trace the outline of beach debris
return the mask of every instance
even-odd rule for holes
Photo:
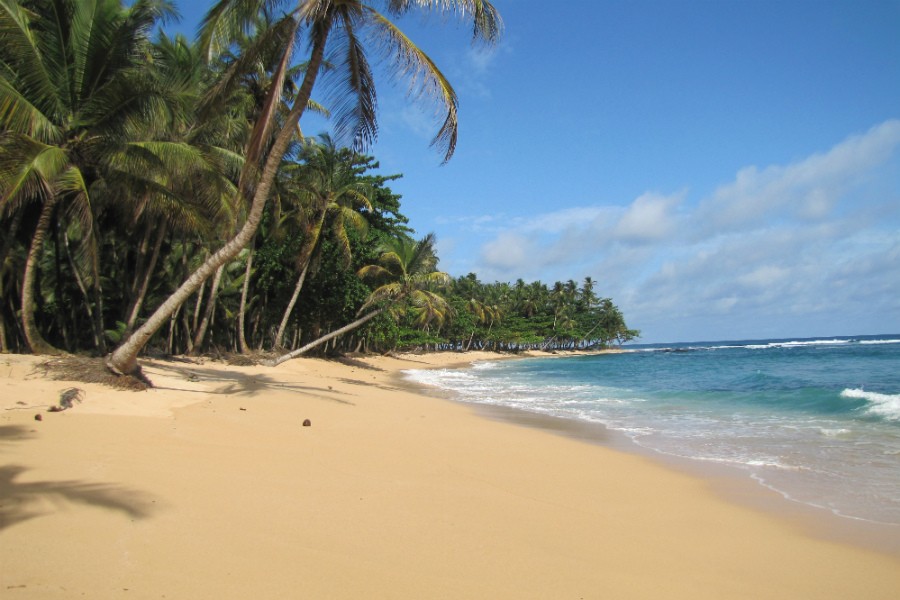
[[[302,426],[307,427],[311,426],[311,422],[310,419],[305,419],[302,424]]]
[[[43,416],[39,413],[34,415],[34,420],[38,421],[42,421],[43,420]]]
[[[62,391],[60,395],[59,406],[51,406],[49,410],[51,412],[61,412],[73,407],[73,402],[77,401],[78,403],[82,402],[84,395],[84,391],[79,388],[72,387],[74,388],[68,388]]]
[[[44,376],[54,380],[71,381],[100,384],[118,389],[133,391],[142,391],[151,388],[152,384],[140,369],[133,375],[123,375],[114,373],[107,367],[104,358],[75,356],[67,356],[46,361],[35,366],[35,372],[42,370]]]

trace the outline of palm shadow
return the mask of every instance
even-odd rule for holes
[[[68,481],[42,481],[22,482],[17,479],[29,469],[19,465],[2,465],[0,469],[0,531],[18,523],[52,513],[52,505],[62,506],[66,502],[93,506],[123,513],[134,519],[149,518],[156,504],[146,493],[120,486],[72,480]],[[34,437],[34,431],[22,426],[8,425],[0,427],[0,443],[26,441]]]
[[[33,518],[47,515],[52,511],[47,508],[48,501],[59,506],[66,502],[89,505],[123,513],[134,519],[142,519],[151,516],[153,502],[144,494],[124,487],[107,484],[90,483],[79,481],[52,481],[20,482],[15,480],[28,469],[18,465],[5,465],[0,468],[0,531],[13,525]]]
[[[342,393],[329,388],[317,386],[304,385],[298,382],[282,381],[268,375],[258,373],[250,374],[220,369],[211,369],[200,366],[191,366],[186,368],[180,365],[173,365],[157,362],[152,364],[152,368],[192,381],[210,381],[221,385],[211,390],[183,390],[206,394],[242,396],[252,397],[269,390],[284,390],[343,404],[352,404],[354,403],[332,396]],[[161,386],[155,386],[156,389],[180,389]]]
[[[23,441],[33,438],[35,431],[19,425],[5,425],[0,427],[0,442]]]
[[[335,362],[348,366],[368,370],[379,371],[383,372],[384,369],[377,367],[366,362],[352,357],[343,356],[331,359]]]

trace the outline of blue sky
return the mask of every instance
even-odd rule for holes
[[[379,80],[380,138],[370,152],[380,160],[383,173],[404,173],[391,187],[403,196],[403,210],[418,233],[437,233],[441,268],[455,276],[475,271],[482,281],[597,279],[599,293],[612,298],[648,342],[900,333],[900,0],[582,1],[494,0],[506,23],[503,42],[489,53],[470,46],[467,29],[453,20],[406,18],[400,25],[446,73],[460,97],[460,138],[455,156],[446,166],[428,145],[437,127],[432,114],[405,99],[405,86]],[[209,4],[180,2],[182,29],[191,32]],[[317,135],[327,124],[302,122],[306,135]]]

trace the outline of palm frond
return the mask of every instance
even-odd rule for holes
[[[232,37],[231,44],[240,40],[240,51],[235,54],[225,54],[225,47],[212,57],[219,57],[221,66],[217,71],[215,83],[207,89],[198,111],[202,115],[208,115],[217,111],[221,111],[226,104],[231,102],[236,94],[246,93],[247,78],[250,73],[264,73],[270,70],[277,61],[275,57],[288,43],[291,37],[298,33],[297,24],[293,17],[286,16],[274,22],[268,23],[256,16],[253,21],[254,36],[250,37],[240,35],[236,38]],[[203,51],[204,40],[201,33],[200,47]],[[296,72],[291,71],[292,76],[297,76]],[[207,52],[207,60],[211,59]]]
[[[379,265],[368,265],[359,269],[357,272],[358,277],[364,280],[376,281],[380,279],[387,278],[392,276],[392,272],[385,268]]]
[[[503,24],[499,13],[490,1],[484,0],[388,0],[388,13],[396,15],[403,15],[413,7],[423,8],[430,11],[436,10],[444,14],[455,14],[462,18],[471,17],[473,24],[473,42],[479,41],[490,44],[496,43],[502,34]]]
[[[49,146],[28,138],[19,138],[15,140],[8,140],[0,154],[0,209],[13,200],[17,203],[31,197],[46,199],[52,192],[54,181],[68,166],[68,158],[64,150],[55,146]]]
[[[201,22],[198,34],[198,41],[202,50],[208,61],[225,52],[237,39],[250,32],[255,25],[260,14],[272,14],[279,5],[283,4],[282,0],[219,0],[213,4]]]
[[[43,58],[48,54],[45,48],[46,44],[31,26],[34,15],[12,0],[1,0],[0,5],[0,38],[3,42],[0,46],[0,129],[4,128],[31,136],[46,142],[58,140],[60,136],[53,119],[61,112],[57,95],[59,74],[50,73]]]
[[[458,98],[450,83],[431,59],[398,28],[384,16],[369,8],[369,20],[372,25],[373,41],[378,44],[385,57],[393,64],[396,78],[404,78],[409,81],[408,94],[413,100],[436,102],[442,111],[446,111],[443,122],[431,143],[443,153],[445,163],[451,158],[455,150],[458,133]]]
[[[356,32],[356,22],[361,20],[358,7],[341,7],[341,27],[331,35],[331,39],[340,49],[340,56],[335,56],[333,60],[340,67],[325,74],[329,89],[328,102],[335,117],[334,133],[337,140],[346,143],[356,151],[364,151],[376,140],[378,131],[376,114],[377,108],[377,96],[373,73],[366,56],[364,48]]]

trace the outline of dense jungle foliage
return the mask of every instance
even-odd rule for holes
[[[376,136],[374,77],[366,55],[366,43],[447,110],[434,144],[449,160],[456,143],[456,95],[436,66],[380,13],[360,1],[301,0],[293,2],[220,0],[212,5],[195,42],[164,33],[174,6],[161,0],[0,0],[0,351],[108,355],[113,370],[130,371],[138,352],[182,354],[271,351],[290,357],[303,352],[384,351],[407,348],[516,350],[601,347],[635,338],[614,302],[597,294],[595,281],[482,283],[474,273],[455,278],[440,272],[432,234],[417,240],[390,185],[401,176],[379,174],[377,159],[364,153]],[[382,2],[390,16],[414,9],[455,11],[472,21],[475,38],[492,44],[500,34],[500,18],[489,2],[462,0],[455,2]],[[330,117],[334,133],[307,138],[299,127],[306,110]]]

